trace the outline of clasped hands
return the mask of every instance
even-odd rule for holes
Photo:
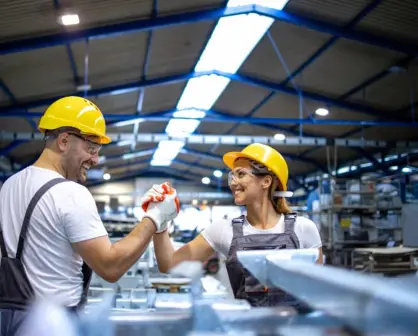
[[[164,232],[167,228],[169,222],[175,218],[178,214],[180,209],[180,203],[175,189],[166,182],[159,185],[153,185],[144,195],[141,199],[140,204],[145,213],[144,218],[148,218],[152,220],[156,227],[156,233]]]

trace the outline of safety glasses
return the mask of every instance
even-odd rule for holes
[[[91,155],[96,155],[100,150],[102,146],[102,145],[95,142],[79,134],[70,132],[68,134],[72,135],[84,141],[87,145],[87,152]]]
[[[228,174],[228,184],[230,187],[233,182],[237,184],[241,183],[244,180],[248,177],[265,175],[264,173],[262,174],[253,170],[252,170],[245,168],[240,168],[234,171],[230,171]]]

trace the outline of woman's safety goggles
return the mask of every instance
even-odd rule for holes
[[[228,174],[228,184],[230,187],[233,182],[234,182],[238,184],[244,180],[247,176],[250,176],[265,175],[263,172],[263,174],[256,172],[256,171],[244,168],[240,168],[234,171],[230,171]]]
[[[267,175],[267,173],[261,172],[257,172],[257,171],[244,168],[240,168],[235,171],[230,171],[228,174],[228,184],[230,187],[234,181],[237,184],[241,183],[247,176],[263,176]],[[293,192],[287,191],[275,191],[273,194],[274,197],[291,197],[293,196]]]

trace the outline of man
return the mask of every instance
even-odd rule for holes
[[[8,315],[4,312],[23,310],[36,298],[47,297],[71,309],[75,310],[84,304],[91,275],[91,269],[108,282],[116,282],[142,255],[154,233],[164,231],[168,222],[178,215],[178,205],[175,194],[167,195],[167,201],[149,204],[145,217],[133,230],[130,234],[116,243],[112,244],[100,219],[94,199],[86,187],[82,185],[86,180],[87,170],[98,163],[98,154],[102,145],[110,143],[110,138],[106,136],[106,125],[101,111],[91,102],[81,97],[65,97],[54,102],[46,111],[39,123],[39,128],[45,137],[45,148],[36,162],[32,165],[15,174],[6,181],[0,191],[0,243],[2,258],[0,272],[0,308],[3,313],[1,317],[3,327]]]

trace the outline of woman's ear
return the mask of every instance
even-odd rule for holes
[[[264,177],[262,181],[262,188],[265,189],[269,189],[271,185],[273,182],[272,176],[268,175],[264,176]]]

